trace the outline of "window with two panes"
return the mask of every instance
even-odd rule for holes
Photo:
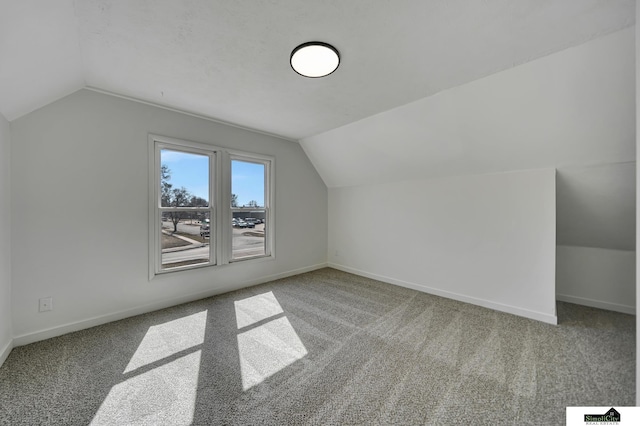
[[[153,225],[151,276],[159,273],[271,256],[272,250],[270,195],[270,174],[273,160],[269,157],[227,150],[200,144],[154,137],[150,141],[154,158],[152,183]]]

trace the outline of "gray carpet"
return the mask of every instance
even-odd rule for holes
[[[14,349],[0,371],[0,425],[168,424],[224,425],[473,424],[564,424],[566,405],[635,405],[635,318],[631,316],[558,302],[559,326],[553,326],[328,269],[317,271],[131,318]]]

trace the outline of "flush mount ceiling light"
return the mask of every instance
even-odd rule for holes
[[[326,43],[314,41],[301,44],[292,51],[290,58],[290,64],[294,71],[303,76],[311,78],[323,77],[332,73],[338,68],[340,61],[340,56],[338,51],[332,46]]]

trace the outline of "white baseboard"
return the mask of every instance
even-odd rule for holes
[[[306,267],[266,276],[224,287],[219,287],[204,292],[200,292],[182,296],[177,298],[168,299],[132,308],[57,326],[35,332],[27,333],[13,338],[13,347],[21,346],[100,325],[134,316],[190,302],[244,288],[320,269],[328,266],[327,262]]]
[[[560,301],[581,305],[628,314],[635,315],[636,313],[636,307],[629,305],[624,305],[611,302],[590,299],[581,297],[562,294],[557,294],[556,299]]]
[[[0,349],[0,367],[1,367],[8,357],[14,346],[14,342],[11,338],[7,344],[6,344],[4,348]]]
[[[555,325],[557,325],[557,315],[553,315],[517,307],[459,294],[418,284],[370,273],[346,266],[329,262],[329,267],[391,284],[413,289],[419,291],[455,300],[476,305],[495,310],[539,321]]]

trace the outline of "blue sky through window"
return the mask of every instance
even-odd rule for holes
[[[161,164],[167,166],[171,172],[171,177],[169,181],[175,188],[185,187],[191,194],[208,200],[209,182],[208,174],[209,164],[208,156],[163,149],[161,153]],[[234,160],[232,164],[232,192],[238,195],[238,206],[247,205],[250,201],[255,200],[258,206],[264,206],[264,165],[249,162]]]
[[[256,201],[258,207],[264,207],[264,181],[265,165],[254,163],[236,160],[232,160],[232,193],[237,195],[238,207],[246,205],[251,201]]]

